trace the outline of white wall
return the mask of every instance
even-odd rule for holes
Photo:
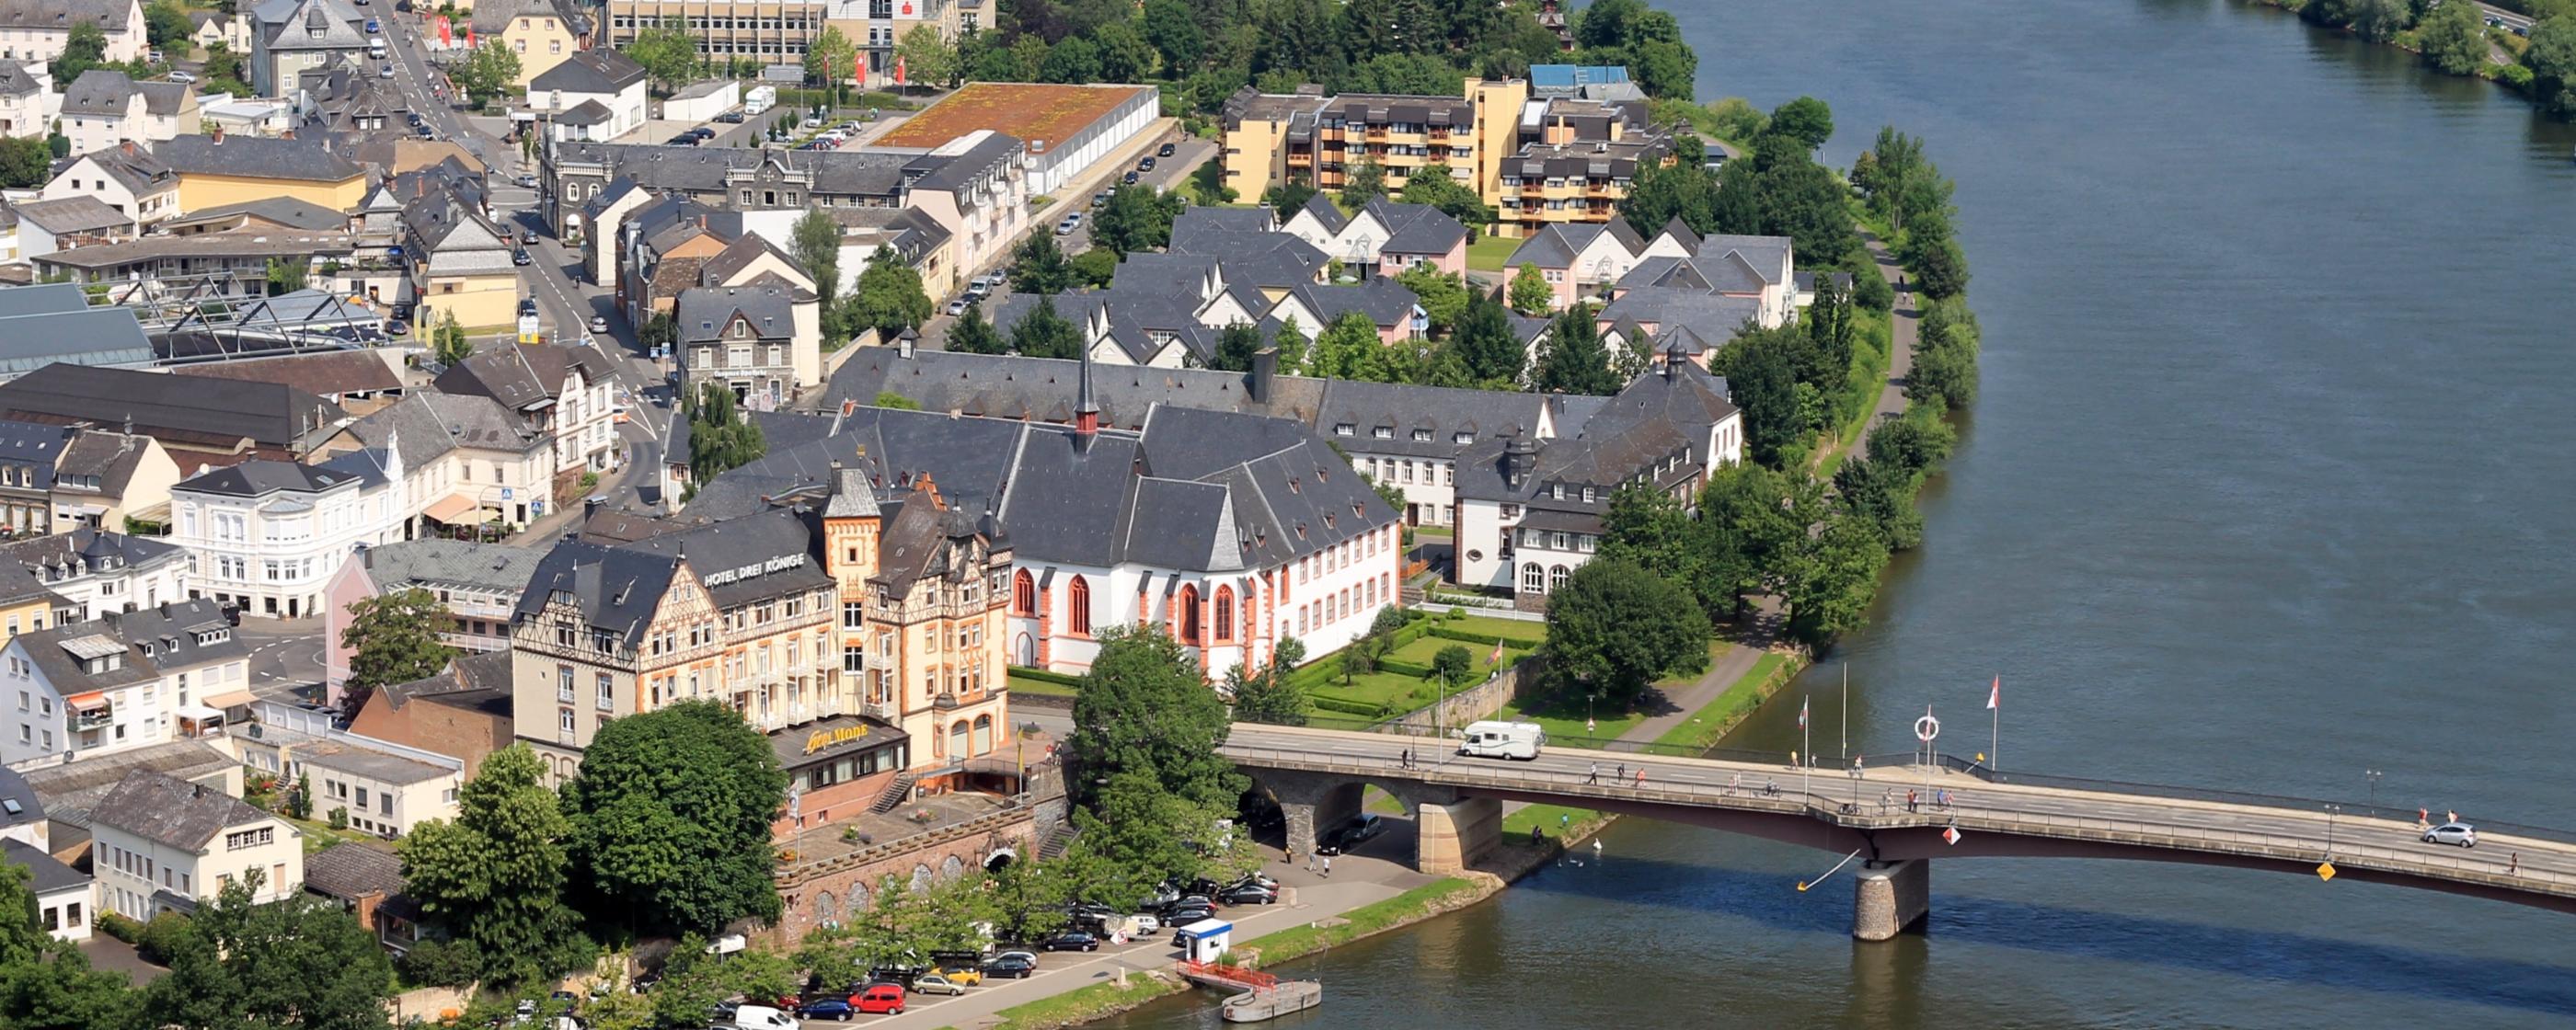
[[[378,487],[350,481],[316,494],[285,495],[310,504],[310,510],[271,513],[280,495],[254,499],[173,488],[173,542],[189,550],[194,559],[192,594],[243,601],[246,611],[256,615],[301,617],[316,612],[325,586],[355,544],[384,544],[401,538],[401,526],[411,516],[404,477],[398,467],[388,482]]]
[[[304,872],[300,833],[279,819],[271,818],[225,829],[208,842],[208,854],[202,856],[130,834],[104,823],[94,824],[92,861],[102,907],[132,919],[147,920],[155,913],[151,894],[163,889],[189,897],[206,898],[219,894],[225,876],[241,880],[255,870],[263,880],[252,901],[267,902],[291,897],[301,890]],[[254,834],[236,847],[229,836],[236,833]],[[265,831],[265,840],[256,839],[260,831]]]

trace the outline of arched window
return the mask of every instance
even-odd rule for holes
[[[1545,575],[1543,567],[1533,562],[1524,564],[1522,570],[1520,591],[1526,594],[1539,594],[1545,592]]]
[[[1569,574],[1568,568],[1562,564],[1553,567],[1550,573],[1550,592],[1561,591],[1566,584]]]
[[[1015,573],[1012,614],[1022,616],[1034,616],[1036,604],[1036,592],[1034,580],[1028,571],[1024,569]]]
[[[1182,645],[1195,646],[1201,643],[1200,636],[1201,627],[1199,606],[1200,596],[1196,586],[1192,584],[1183,587],[1178,596],[1175,623],[1176,638]]]
[[[1073,577],[1068,588],[1069,615],[1068,620],[1069,632],[1078,635],[1089,635],[1091,631],[1091,610],[1089,589],[1085,579],[1078,575]]]
[[[815,909],[817,918],[821,920],[830,920],[837,917],[836,898],[830,891],[823,891],[816,896]]]
[[[926,864],[917,863],[912,875],[907,891],[917,894],[927,889],[933,882],[933,870]]]
[[[1215,595],[1214,630],[1214,641],[1221,643],[1231,642],[1234,636],[1235,616],[1235,599],[1230,587],[1220,586]]]
[[[976,717],[973,726],[973,754],[980,755],[990,753],[994,746],[993,734],[994,724],[992,717],[987,714]]]
[[[952,724],[948,735],[947,750],[947,757],[954,759],[967,757],[969,753],[968,749],[970,729],[969,725],[965,720],[961,719]]]
[[[962,859],[954,855],[949,855],[942,864],[938,876],[939,880],[943,882],[952,882],[960,878],[963,874],[964,866]]]
[[[868,912],[871,900],[871,894],[868,888],[862,884],[852,883],[847,889],[847,910],[854,916]]]

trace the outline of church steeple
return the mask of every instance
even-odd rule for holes
[[[1079,437],[1089,438],[1098,432],[1100,410],[1095,397],[1092,372],[1092,363],[1086,349],[1079,358],[1078,398],[1074,416],[1074,428]]]

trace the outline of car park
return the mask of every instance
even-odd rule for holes
[[[1100,945],[1100,938],[1095,934],[1083,931],[1064,931],[1038,942],[1040,949],[1047,951],[1060,951],[1077,950],[1087,952],[1096,951]]]
[[[2422,842],[2457,846],[2465,848],[2474,848],[2477,843],[2476,831],[2471,824],[2457,822],[2450,822],[2426,829],[2421,836]]]
[[[928,994],[961,995],[967,992],[967,984],[944,975],[935,973],[925,975],[917,979],[912,986],[913,992]]]
[[[900,1015],[905,1009],[906,989],[897,984],[880,983],[869,985],[858,995],[855,1004],[859,1012],[865,1014],[891,1014]]]
[[[858,1012],[846,997],[828,997],[807,1002],[797,1008],[797,1016],[807,1020],[823,1020],[848,1021]]]

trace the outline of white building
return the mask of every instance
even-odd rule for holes
[[[157,539],[98,531],[84,526],[69,532],[0,545],[0,582],[12,581],[49,593],[69,621],[81,621],[112,613],[129,612],[188,597],[188,556],[181,548]]]
[[[234,882],[255,883],[251,899],[256,903],[284,900],[300,891],[303,874],[302,833],[283,820],[220,790],[147,770],[131,771],[103,797],[92,813],[92,861],[104,909],[143,922],[164,911],[193,912],[199,899],[212,897]]]
[[[0,697],[6,697],[8,731],[0,736],[0,762],[11,764],[111,752],[222,732],[222,712],[206,702],[212,696],[247,689],[249,651],[233,638],[233,628],[216,602],[202,598],[19,634],[0,650]]]
[[[237,739],[244,763],[279,775],[287,782],[311,782],[315,817],[362,832],[389,838],[406,835],[422,821],[456,818],[464,770],[460,760],[332,729],[320,735],[266,727],[260,737]]]
[[[527,83],[526,106],[549,126],[550,138],[559,141],[608,141],[641,128],[646,118],[646,73],[639,64],[614,49],[596,48],[575,52]]]
[[[622,465],[624,447],[615,432],[612,392],[612,365],[597,348],[558,345],[486,347],[440,374],[433,385],[441,393],[490,397],[554,441],[556,468],[602,471]]]
[[[145,56],[147,35],[141,0],[62,0],[52,3],[19,3],[0,5],[0,59],[52,62],[59,59],[67,47],[71,28],[84,22],[98,25],[107,39],[102,60],[112,63],[132,62]]]
[[[262,616],[294,618],[316,613],[327,582],[355,546],[388,543],[402,538],[402,527],[412,514],[398,443],[386,449],[355,451],[314,466],[261,459],[199,474],[172,487],[174,526],[170,540],[188,550],[194,559],[192,595],[208,596]]]
[[[39,927],[59,941],[77,942],[89,939],[94,911],[95,882],[92,876],[74,869],[55,859],[38,846],[13,838],[0,838],[0,862],[27,867],[31,875],[30,886],[35,897]]]

